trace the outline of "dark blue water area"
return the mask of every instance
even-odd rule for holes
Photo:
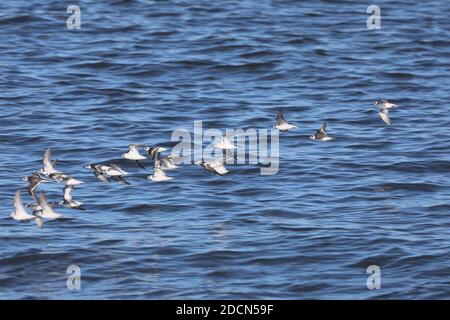
[[[1,1],[0,6],[0,299],[267,299],[450,299],[450,164],[449,160],[450,46],[450,1],[438,0],[415,3],[408,1],[374,1],[381,9],[381,30],[367,30],[367,1],[205,1]],[[180,127],[191,131],[195,120],[202,120],[204,128],[270,129],[279,108],[297,128],[280,134],[280,166],[277,175],[262,176],[258,164],[227,165],[229,173],[223,176],[209,174],[198,166],[186,164],[170,173],[171,182],[155,183],[146,178],[153,171],[151,161],[144,161],[145,170],[119,158],[131,142],[152,145],[170,142],[172,131]],[[74,190],[74,198],[84,203],[85,211],[54,207],[64,218],[46,222],[41,230],[33,223],[21,223],[10,218],[14,193],[20,189],[25,203],[32,202],[22,178],[41,168],[43,152],[51,146],[57,169],[86,182]],[[117,161],[128,172],[129,185],[101,182],[84,166],[89,163]],[[385,125],[376,113],[375,99],[387,99],[400,106],[391,112],[392,126]],[[81,8],[81,30],[67,30],[67,5],[76,4]],[[377,264],[381,270],[381,290],[368,290],[366,267]],[[66,269],[72,264],[81,268],[81,290],[68,290]],[[335,140],[322,143],[308,139],[325,120]],[[63,184],[51,183],[41,186],[51,201],[61,201]]]

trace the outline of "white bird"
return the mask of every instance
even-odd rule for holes
[[[216,148],[224,150],[235,149],[236,147],[230,141],[227,136],[224,136],[220,137],[218,142],[215,145]]]
[[[60,204],[66,207],[71,208],[83,210],[86,210],[80,206],[84,203],[73,200],[72,194],[73,190],[73,185],[68,185],[64,188],[63,192],[63,196],[64,200],[60,202]]]
[[[25,208],[24,204],[23,204],[21,195],[20,190],[17,190],[14,198],[14,202],[13,202],[15,210],[11,215],[11,216],[14,220],[21,221],[26,221],[30,220],[35,219],[35,216],[28,213]]]
[[[61,182],[66,176],[61,172],[56,170],[54,166],[57,160],[53,161],[51,159],[51,151],[50,147],[49,147],[44,154],[43,159],[44,168],[39,170],[39,174],[40,173],[53,179],[58,182]]]
[[[134,161],[137,165],[144,169],[146,168],[141,164],[140,165],[139,160],[144,160],[147,158],[139,153],[139,149],[137,149],[141,146],[137,144],[130,144],[129,147],[129,151],[125,153],[122,154],[122,157],[126,159]]]
[[[14,220],[21,221],[27,221],[34,220],[34,221],[39,228],[43,228],[43,221],[40,217],[35,215],[35,211],[34,210],[32,215],[31,215],[27,212],[24,206],[21,198],[21,194],[19,190],[18,189],[14,198],[14,204],[15,210],[11,215],[11,216]]]
[[[45,192],[41,192],[39,196],[38,202],[39,204],[42,209],[43,210],[39,212],[38,211],[36,215],[42,218],[49,219],[56,219],[62,217],[62,216],[54,211],[52,207],[49,203],[47,198],[45,194]]]
[[[319,128],[313,136],[310,136],[310,139],[315,140],[324,141],[328,141],[333,140],[336,138],[327,135],[326,128],[326,122],[322,124],[321,128]]]
[[[224,164],[223,160],[218,159],[220,160],[209,161],[201,160],[196,162],[196,164],[204,168],[208,172],[220,175],[224,175],[229,172],[225,167]]]
[[[283,113],[280,109],[277,114],[276,121],[276,122],[274,125],[274,127],[281,131],[287,131],[290,129],[297,128],[297,127],[288,123],[284,117]]]
[[[172,177],[168,177],[165,173],[163,169],[157,166],[155,166],[154,169],[154,174],[148,176],[148,179],[152,180],[154,182],[159,182],[171,180],[173,179]]]
[[[375,101],[374,105],[378,107],[379,111],[379,113],[378,113],[381,118],[387,125],[391,125],[391,121],[389,115],[389,110],[392,109],[399,107],[395,104],[391,103],[386,100],[378,100],[376,101]]]
[[[93,170],[93,174],[100,180],[106,183],[109,183],[110,181],[109,177],[107,176],[102,168],[105,166],[93,164],[90,164],[85,166],[87,168]]]
[[[54,167],[54,162],[52,162],[51,157],[51,150],[49,146],[48,148],[44,154],[43,158],[43,162],[44,168],[40,170],[40,174],[41,173],[48,176],[50,174],[58,172]]]

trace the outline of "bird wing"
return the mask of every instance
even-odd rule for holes
[[[136,144],[130,144],[129,146],[129,150],[134,152],[138,152],[138,148],[142,145]]]
[[[222,160],[216,160],[215,161],[207,163],[206,162],[204,168],[211,172],[221,175],[223,175],[227,173],[228,171],[225,167]]]
[[[52,164],[51,157],[51,151],[50,147],[49,147],[44,154],[43,159],[44,168],[46,172],[50,172],[54,171],[53,162]]]
[[[174,166],[175,164],[174,159],[172,155],[167,155],[169,156],[165,157],[169,163],[173,164]]]
[[[157,147],[153,147],[149,149],[149,154],[152,160],[158,160],[158,158],[159,152]]]
[[[220,166],[224,166],[224,163],[222,159],[218,159],[214,160],[208,163],[209,166],[213,168],[220,167]]]
[[[39,204],[41,207],[44,214],[47,214],[56,215],[49,203],[47,198],[45,194],[46,193],[42,191],[39,196]]]
[[[66,202],[70,202],[72,201],[72,197],[73,187],[70,185],[66,186],[63,190],[63,196],[64,200],[68,201]]]
[[[138,160],[134,160],[134,161],[140,168],[145,169],[145,168]]]
[[[220,175],[223,175],[229,172],[228,171],[224,166],[216,166],[218,167],[214,167],[215,172]]]
[[[169,155],[165,157],[160,159],[162,165],[166,167],[171,167],[173,168],[177,165],[174,162],[173,158]]]
[[[159,156],[161,152],[167,151],[167,148],[156,146],[155,147],[151,147],[148,151],[149,154],[151,159],[154,160],[154,161],[159,159]]]
[[[105,165],[97,165],[96,167],[96,171],[101,173],[105,173],[112,168],[110,167],[112,166]]]
[[[381,111],[380,110],[379,114],[381,118],[387,125],[391,125],[391,121],[388,114],[390,112],[386,109],[385,109]]]
[[[14,199],[14,207],[16,211],[16,213],[20,215],[22,214],[26,214],[28,215],[23,204],[21,195],[20,190],[17,190]]]
[[[28,191],[30,195],[34,195],[33,194],[35,190],[38,186],[42,180],[33,178],[29,180]]]
[[[69,176],[64,180],[66,185],[76,185],[83,184],[84,182],[80,180],[78,180],[72,177]]]
[[[126,172],[121,168],[117,165],[115,164],[111,164],[110,167],[122,173],[123,174],[127,174],[127,172]]]
[[[166,177],[166,175],[163,169],[159,168],[160,167],[155,167],[154,170],[154,176],[155,178],[159,178]]]
[[[323,134],[327,135],[326,131],[327,125],[327,124],[328,123],[324,122],[321,127],[321,130]]]
[[[33,176],[40,179],[41,180],[45,180],[47,181],[46,177],[42,174],[40,172],[36,172],[32,174],[32,178]]]
[[[170,160],[166,157],[162,158],[158,161],[160,161],[160,165],[162,166],[166,166],[166,167],[170,165]]]
[[[217,174],[222,175],[226,174],[229,171],[225,168],[223,160],[219,159],[218,159],[206,164],[210,168],[210,171],[212,171]]]
[[[317,130],[314,136],[315,139],[320,140],[326,137],[326,132],[323,132],[322,126],[321,128]]]
[[[96,171],[94,171],[94,175],[100,180],[106,183],[109,183],[110,182],[107,176],[106,177],[103,173]]]
[[[277,114],[276,120],[279,125],[284,123],[288,123],[287,122],[282,111],[280,109]]]
[[[116,176],[114,177],[113,178],[113,179],[119,182],[121,182],[125,184],[130,185],[130,183],[121,176]]]
[[[388,102],[385,103],[385,108],[387,109],[391,108],[395,108],[399,107],[395,104]]]

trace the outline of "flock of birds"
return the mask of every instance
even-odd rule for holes
[[[28,183],[28,192],[35,202],[27,205],[23,203],[20,190],[17,190],[14,199],[14,211],[10,216],[16,221],[29,221],[34,220],[37,226],[43,228],[44,219],[53,220],[62,217],[59,213],[55,212],[54,207],[58,205],[73,209],[84,210],[82,202],[74,200],[72,194],[75,186],[85,183],[55,169],[56,161],[51,160],[51,151],[49,147],[43,155],[43,168],[24,178]],[[147,178],[155,182],[169,181],[173,178],[166,175],[165,171],[178,168],[172,155],[161,157],[162,152],[169,150],[161,146],[143,147],[148,155],[142,155],[138,149],[143,145],[131,144],[128,151],[122,154],[122,158],[132,161],[141,168],[146,169],[139,161],[151,159],[154,165],[154,173]],[[215,144],[215,147],[224,151],[225,157],[208,161],[200,160],[195,163],[210,173],[221,175],[228,173],[224,163],[231,157],[235,155],[228,152],[236,148],[225,135]],[[91,170],[98,179],[106,183],[113,181],[125,184],[130,184],[124,177],[129,173],[115,164],[90,164],[85,167]],[[36,196],[36,190],[40,184],[51,182],[64,183],[63,200],[59,202],[49,202],[43,190]],[[389,111],[398,106],[385,100],[377,100],[374,104],[379,110],[380,118],[388,125],[392,125],[389,116]],[[280,131],[287,131],[297,127],[288,122],[280,109],[277,114],[275,127]],[[328,135],[325,122],[321,127],[310,137],[312,140],[327,141],[336,139]],[[33,210],[31,214],[27,212],[26,207]]]

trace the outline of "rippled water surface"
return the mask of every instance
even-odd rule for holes
[[[381,30],[367,30],[367,1],[203,1],[75,1],[81,7],[81,31],[70,31],[66,29],[67,3],[56,1],[15,1],[0,2],[0,298],[98,299],[253,298],[282,298],[291,299],[450,298],[449,148],[450,102],[450,1],[438,0],[415,3],[408,1],[375,1],[381,6]],[[271,128],[278,108],[299,128],[280,134],[280,169],[277,175],[261,176],[259,165],[228,165],[229,175],[213,176],[192,164],[169,173],[175,179],[167,183],[153,183],[145,178],[152,172],[150,161],[145,162],[146,171],[124,161],[118,161],[129,173],[130,185],[101,183],[83,166],[94,161],[117,161],[130,143],[154,144],[170,142],[171,132],[177,128],[193,129],[193,121],[202,119],[204,128]],[[42,167],[42,153],[50,146],[59,169],[87,183],[75,189],[74,198],[85,203],[86,211],[55,208],[64,218],[46,223],[42,230],[31,223],[20,223],[9,218],[15,191],[20,188],[25,202],[31,202],[23,177]],[[390,114],[394,125],[388,128],[378,116],[372,101],[385,98],[401,106]],[[73,263],[81,268],[81,290],[66,289],[66,268]],[[373,264],[381,267],[381,290],[368,290],[366,268]],[[317,143],[308,138],[326,120],[330,134],[338,138],[328,143]],[[52,201],[60,201],[62,185],[50,184],[41,187]]]

